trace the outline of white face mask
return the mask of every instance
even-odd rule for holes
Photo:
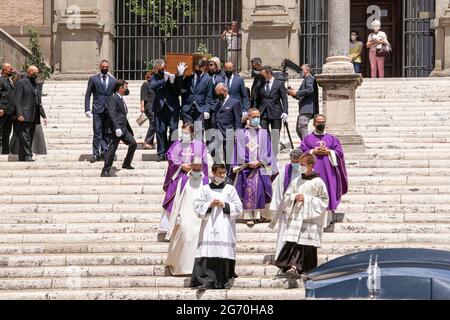
[[[307,167],[303,166],[301,166],[301,170],[300,168],[302,174],[305,174],[307,171]]]
[[[225,180],[227,178],[223,177],[216,177],[216,175],[213,179],[213,182],[218,185],[222,184]]]
[[[186,133],[182,133],[182,141],[185,142],[191,142],[192,140],[192,135],[189,133],[190,134]]]

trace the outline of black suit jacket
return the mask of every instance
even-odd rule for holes
[[[183,81],[182,77],[176,77],[174,84],[170,84],[170,80],[165,81],[164,77],[160,77],[157,73],[150,79],[150,89],[155,92],[155,97],[152,109],[155,113],[159,113],[163,108],[166,103],[171,112],[178,113],[180,112],[180,103],[179,98],[181,89],[182,81]]]
[[[0,77],[0,109],[2,109],[3,110],[5,114],[12,115],[14,114],[14,93],[15,87],[13,83],[8,79],[10,78]]]
[[[15,112],[17,117],[23,116],[25,122],[31,122],[40,123],[40,116],[46,119],[46,115],[43,106],[42,107],[41,93],[36,83],[34,85],[28,77],[19,80],[16,84],[15,93]]]
[[[242,128],[242,107],[241,102],[229,96],[229,99],[222,106],[222,102],[218,102],[215,109],[213,117],[214,117],[214,128],[220,131],[225,139],[226,135],[226,130],[229,129],[237,130]]]
[[[265,119],[276,120],[281,119],[282,113],[288,114],[288,101],[287,94],[284,82],[275,79],[269,94],[265,89],[265,84],[261,89],[259,93],[259,99],[257,107],[261,113],[261,118]]]
[[[127,116],[128,111],[122,98],[118,94],[114,94],[108,98],[107,104],[109,124],[110,133],[115,134],[116,129],[121,129],[124,134],[127,130],[132,135],[134,135],[133,131],[128,121]]]
[[[260,91],[264,85],[264,81],[265,82],[263,77],[259,75],[256,75],[253,82],[251,89],[250,96],[250,107],[254,108],[259,105],[260,101],[259,99],[260,97]]]

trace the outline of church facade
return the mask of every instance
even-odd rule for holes
[[[364,42],[370,32],[371,21],[381,19],[382,30],[386,32],[393,47],[393,52],[386,62],[386,77],[411,77],[450,76],[450,0],[270,0],[200,0],[182,1],[188,3],[189,9],[176,6],[169,13],[164,11],[165,0],[154,1],[158,7],[147,8],[148,0],[140,0],[141,6],[147,9],[144,14],[138,15],[130,7],[127,0],[34,0],[26,1],[0,0],[0,12],[4,18],[0,21],[0,60],[12,62],[19,70],[27,53],[27,31],[31,26],[41,34],[41,43],[47,63],[54,69],[55,79],[82,79],[97,71],[99,61],[104,58],[111,61],[112,68],[118,77],[134,80],[141,79],[151,60],[162,57],[169,52],[183,53],[196,51],[201,44],[212,54],[226,61],[230,50],[239,55],[238,70],[249,71],[251,57],[261,57],[264,63],[279,68],[283,59],[288,58],[298,64],[310,63],[316,72],[320,73],[326,58],[333,55],[344,55],[348,53],[350,31],[357,31]],[[220,36],[234,21],[239,22],[238,44],[231,44]],[[362,72],[365,77],[369,75],[367,53],[365,49]],[[164,14],[174,23],[169,27],[156,18]]]

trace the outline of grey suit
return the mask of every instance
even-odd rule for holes
[[[32,82],[29,78],[24,78],[17,82],[15,90],[15,112],[17,117],[24,116],[24,122],[18,122],[17,127],[19,131],[19,143],[20,147],[19,154],[19,160],[24,161],[32,158],[32,145],[37,124],[40,124],[40,117],[47,118],[41,102],[41,93],[36,82]]]
[[[13,82],[9,78],[5,77],[0,77],[0,110],[3,110],[4,115],[0,117],[0,147],[2,154],[10,154],[9,144],[9,140],[11,135],[12,129],[14,110],[14,90],[15,88]]]

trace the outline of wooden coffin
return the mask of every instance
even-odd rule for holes
[[[194,66],[196,62],[204,57],[203,55],[191,54],[168,53],[167,55],[166,53],[166,67],[167,71],[173,74],[178,74],[177,66],[182,62],[186,63],[188,67],[184,75],[187,76],[191,76],[194,72]]]

